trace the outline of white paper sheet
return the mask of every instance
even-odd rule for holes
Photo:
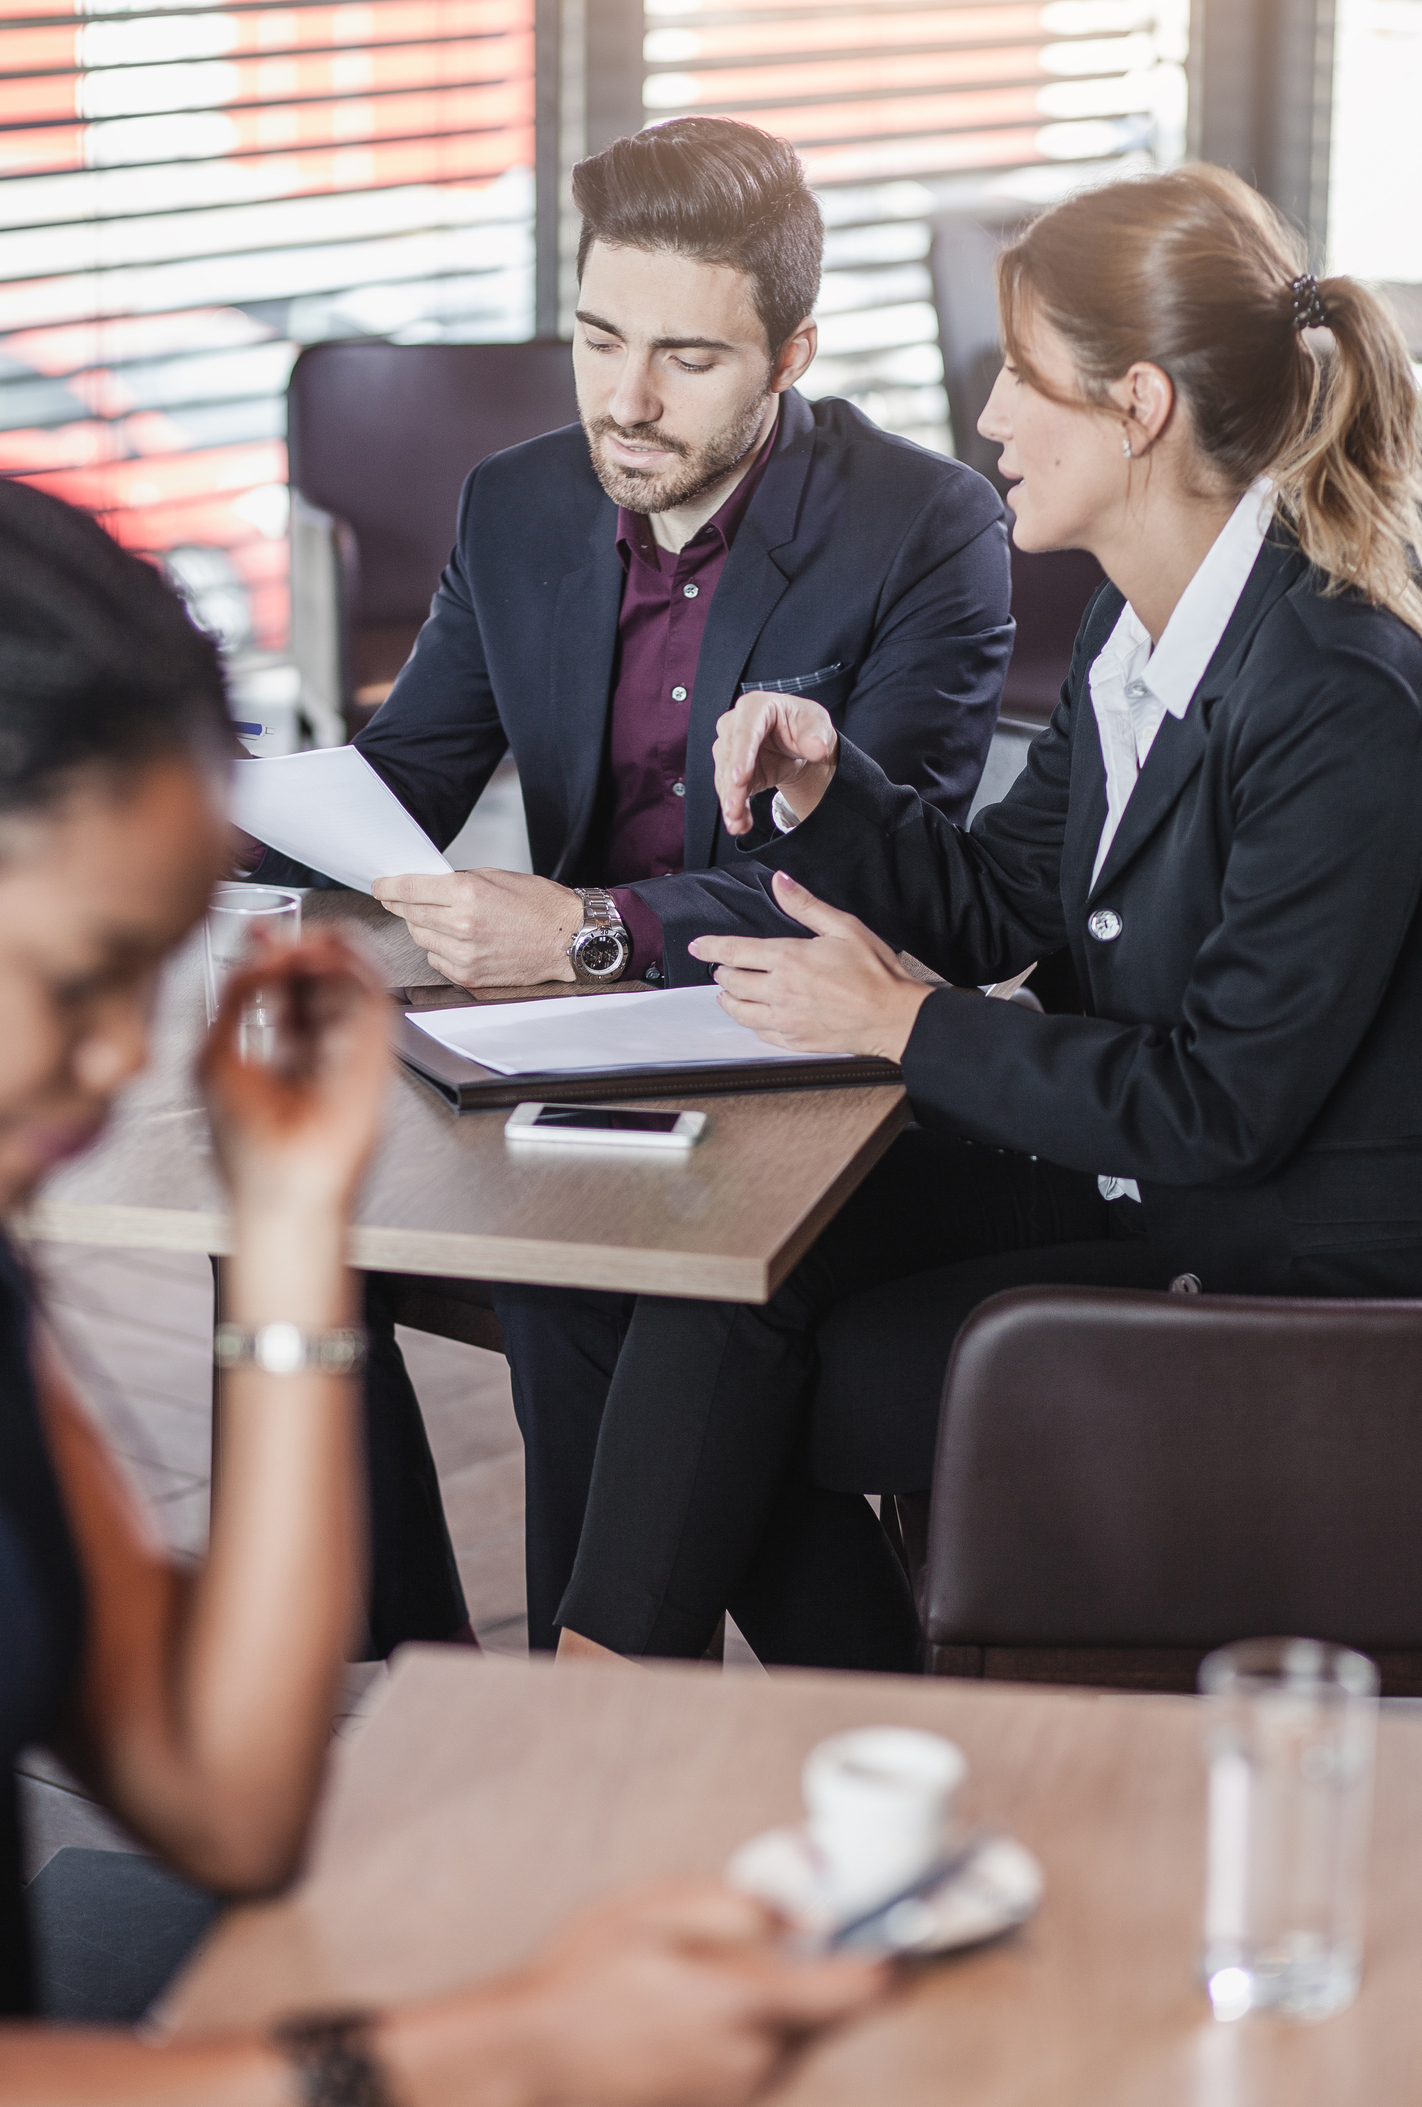
[[[235,762],[232,769],[231,816],[236,826],[273,848],[346,885],[370,892],[376,878],[406,874],[432,875],[449,871],[451,866],[358,751],[350,745],[284,756]]]
[[[709,986],[649,993],[549,999],[515,1003],[406,1012],[410,1022],[444,1046],[504,1075],[626,1068],[668,1068],[802,1059],[806,1057],[768,1044],[721,1009],[715,988]]]

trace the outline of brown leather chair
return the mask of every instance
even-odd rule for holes
[[[368,720],[409,654],[454,539],[458,497],[465,477],[484,457],[577,419],[570,347],[561,341],[404,345],[361,339],[312,345],[297,358],[288,386],[288,440],[292,511],[292,635],[307,711],[329,737],[340,737]]]
[[[961,1331],[948,1372],[931,1501],[900,1501],[912,1566],[922,1561],[920,1595],[931,1673],[1153,1689],[1192,1690],[1203,1653],[1244,1636],[1296,1633],[1347,1643],[1374,1656],[1389,1694],[1422,1693],[1422,1301],[1295,1300],[1056,1288],[1012,1290],[984,1302]]]
[[[955,453],[1004,492],[1007,487],[998,471],[999,447],[978,434],[977,424],[1002,361],[994,275],[995,253],[1021,223],[1020,212],[995,220],[962,214],[942,214],[934,220],[929,258]],[[1039,729],[1056,707],[1081,615],[1104,575],[1095,559],[1084,551],[1022,552],[1012,545],[1012,606],[1017,632],[1002,701],[1002,716]]]

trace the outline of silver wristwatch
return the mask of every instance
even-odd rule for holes
[[[604,984],[620,979],[631,957],[632,940],[611,897],[601,887],[573,888],[583,902],[584,922],[568,947],[567,954],[578,982],[589,984]]]

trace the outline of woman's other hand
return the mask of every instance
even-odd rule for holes
[[[339,938],[324,934],[288,947],[273,947],[230,980],[200,1064],[218,1159],[239,1213],[290,1210],[301,1216],[315,1208],[348,1211],[378,1135],[390,1066],[387,1000],[379,981],[355,951]],[[244,1014],[260,1005],[269,1060],[243,1058]]]
[[[758,2095],[789,2052],[817,2031],[854,2015],[884,1991],[888,1978],[884,1966],[856,1959],[804,1960],[776,1943],[777,1922],[762,1905],[718,1883],[696,1882],[645,1892],[586,1914],[562,1929],[519,1975],[476,1991],[389,2017],[377,2043],[399,2098],[427,2107],[486,2097],[470,2074],[480,2073],[492,2098],[557,2107],[733,2107]]]
[[[719,719],[713,753],[716,789],[727,831],[734,836],[745,834],[753,824],[748,800],[766,789],[779,789],[801,821],[820,803],[837,765],[838,733],[826,709],[810,699],[765,691],[748,692]]]
[[[811,939],[755,939],[716,935],[695,939],[688,948],[693,956],[715,964],[721,1004],[731,1016],[770,1043],[799,1051],[874,1055],[897,1063],[901,1058],[921,1006],[933,989],[908,976],[894,952],[855,917],[828,906],[781,870],[772,879],[777,904],[813,932]]]

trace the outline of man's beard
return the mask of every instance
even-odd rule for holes
[[[594,469],[607,495],[627,511],[648,515],[690,505],[704,497],[740,465],[759,437],[769,396],[768,389],[741,411],[735,420],[702,446],[693,448],[652,426],[625,429],[609,416],[583,421]],[[630,468],[609,461],[599,441],[612,432],[630,443],[660,446],[679,457],[679,466],[657,472]]]

